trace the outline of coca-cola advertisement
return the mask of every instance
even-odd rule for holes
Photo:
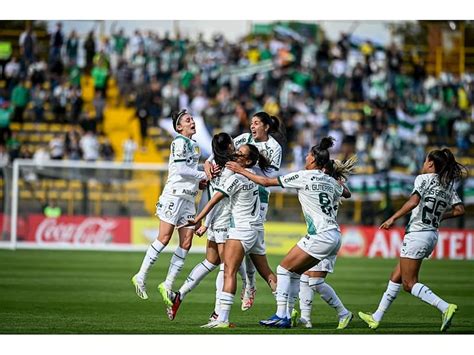
[[[69,244],[94,245],[117,244],[128,244],[131,242],[130,233],[130,219],[125,217],[112,218],[106,217],[67,216],[56,218],[47,218],[41,215],[30,215],[28,219],[28,230],[27,241],[42,244]]]

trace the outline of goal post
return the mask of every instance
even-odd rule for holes
[[[61,160],[48,160],[40,163],[27,159],[16,159],[8,173],[4,173],[4,210],[0,219],[2,234],[0,248],[67,249],[110,250],[121,250],[125,251],[144,250],[156,238],[159,226],[159,219],[154,216],[156,203],[165,184],[168,172],[168,164],[105,162],[92,162]],[[205,237],[193,246],[194,252],[202,252],[205,247]],[[47,216],[46,206],[51,211],[60,211],[60,215]],[[177,244],[177,238],[173,236],[169,250],[173,250],[173,244]]]

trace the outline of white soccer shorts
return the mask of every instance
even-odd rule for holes
[[[239,240],[242,244],[245,254],[266,255],[266,251],[264,239],[263,237],[264,231],[259,229],[251,230],[247,229],[231,228],[230,227],[228,240],[229,239]]]
[[[326,272],[333,273],[334,271],[335,264],[337,256],[333,255],[322,260],[316,265],[307,271],[324,272]]]
[[[156,205],[156,211],[155,215],[159,217],[161,221],[166,222],[175,226],[183,225],[192,218],[193,220],[196,214],[196,210],[194,202],[179,197],[173,196],[161,195],[157,204]]]
[[[433,251],[437,243],[438,237],[437,231],[422,231],[418,232],[414,232],[408,233],[404,236],[403,242],[400,253],[400,257],[412,259],[421,259],[429,257]]]
[[[297,246],[305,252],[311,256],[316,259],[321,260],[328,258],[332,256],[336,256],[340,248],[341,244],[341,233],[337,229],[333,229],[314,235],[307,235],[298,241]]]
[[[207,239],[214,242],[218,244],[224,244],[228,238],[229,233],[229,229],[227,228],[218,228],[214,229],[210,228],[207,231]]]

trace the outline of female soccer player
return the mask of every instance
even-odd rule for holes
[[[198,145],[191,138],[196,132],[195,123],[192,116],[184,110],[172,115],[173,127],[178,134],[171,144],[171,153],[169,159],[169,170],[168,179],[157,204],[156,214],[160,221],[159,234],[156,240],[149,246],[138,273],[132,277],[132,282],[139,297],[143,299],[148,299],[146,288],[146,278],[148,272],[170,240],[176,226],[183,224],[195,216],[195,199],[198,193],[199,182],[206,179],[206,173],[197,170],[200,153]],[[179,237],[179,244],[172,257],[166,280],[157,287],[164,301],[168,306],[172,305],[170,291],[177,276],[183,267],[185,259],[192,244],[193,231],[192,227],[178,229]]]
[[[224,199],[219,202],[215,206],[206,217],[205,222],[195,233],[200,236],[207,232],[208,237],[205,260],[195,266],[188,276],[185,282],[178,291],[173,295],[173,305],[167,309],[167,313],[170,320],[174,319],[181,304],[185,296],[190,292],[211,272],[220,264],[220,269],[218,277],[216,281],[216,307],[211,317],[217,320],[219,301],[219,296],[222,289],[224,266],[224,243],[226,242],[231,219],[229,199]],[[226,133],[220,133],[213,136],[212,143],[213,163],[220,167],[218,175],[211,179],[207,187],[208,199],[202,198],[201,203],[205,200],[208,201],[214,194],[223,181],[234,173],[229,170],[224,168],[227,161],[232,158],[235,150],[231,136]]]
[[[217,319],[209,323],[204,327],[211,328],[226,328],[230,327],[229,318],[230,309],[233,303],[236,290],[236,274],[246,254],[250,256],[260,275],[264,278],[271,288],[276,282],[276,277],[269,267],[266,257],[265,245],[262,237],[263,231],[263,222],[259,213],[260,205],[258,186],[253,182],[241,175],[235,174],[226,179],[216,190],[217,191],[203,209],[189,225],[194,225],[200,222],[218,202],[226,196],[230,198],[231,220],[231,227],[229,231],[229,236],[225,244],[224,261],[224,285],[220,297],[220,311]],[[260,168],[264,171],[268,168],[268,161],[261,155],[256,147],[250,144],[246,144],[239,147],[235,164],[246,171],[254,166],[258,162]]]
[[[301,316],[299,320],[306,328],[312,328],[311,318],[312,304],[315,292],[318,293],[325,302],[337,311],[339,320],[337,329],[341,330],[346,328],[353,317],[353,313],[346,309],[342,302],[334,290],[325,280],[327,274],[333,272],[336,259],[336,255],[322,260],[315,266],[302,275],[300,281],[300,289],[299,293]],[[338,160],[330,161],[328,168],[323,171],[337,180],[346,181],[348,176],[351,174],[357,161],[355,156],[342,163]],[[339,199],[335,199],[333,208],[336,216],[339,209]],[[292,326],[296,326],[295,321],[298,315],[295,309],[292,313]]]
[[[336,221],[334,208],[335,200],[341,196],[350,198],[350,193],[344,185],[326,174],[321,170],[329,164],[329,154],[328,150],[333,144],[333,137],[324,137],[318,145],[312,147],[306,158],[305,170],[299,171],[275,178],[267,178],[253,174],[231,162],[225,164],[229,169],[245,176],[259,185],[267,186],[277,186],[294,188],[298,189],[298,196],[308,228],[308,234],[299,241],[290,251],[277,268],[277,288],[276,292],[277,308],[276,314],[268,319],[260,322],[260,324],[273,327],[290,328],[291,324],[289,309],[289,296],[298,294],[300,277],[304,272],[317,264],[322,260],[336,255],[341,245],[341,239],[339,227]]]
[[[452,319],[457,309],[457,305],[448,303],[432,292],[429,287],[419,282],[419,272],[423,259],[429,257],[437,244],[439,224],[442,220],[464,215],[464,207],[455,190],[455,185],[468,174],[465,167],[458,163],[449,149],[432,150],[427,156],[423,165],[422,174],[416,177],[412,194],[408,201],[391,217],[381,224],[380,228],[385,229],[391,228],[395,221],[411,211],[411,216],[405,234],[398,264],[392,272],[387,288],[374,314],[359,312],[359,317],[367,323],[370,328],[377,329],[385,313],[397,296],[402,285],[404,290],[439,309],[442,314],[442,322],[440,330],[445,331],[450,327]],[[449,206],[453,207],[450,211],[446,211]]]
[[[255,170],[258,175],[273,177],[280,167],[282,156],[282,149],[280,144],[285,141],[284,126],[276,116],[272,116],[267,113],[262,111],[253,115],[251,122],[250,129],[251,133],[245,133],[234,138],[234,144],[236,149],[245,144],[251,144],[257,147],[259,151],[268,161],[270,165],[264,175],[263,171],[256,165]],[[241,309],[244,311],[252,307],[255,297],[256,291],[255,272],[255,268],[250,258],[246,256],[245,260],[247,277],[246,286],[241,295],[242,302]],[[267,188],[259,185],[260,213],[264,223],[266,221],[270,192]],[[211,164],[205,164],[206,175],[211,176]],[[262,233],[261,238],[265,237]]]

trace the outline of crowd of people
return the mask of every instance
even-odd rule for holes
[[[423,56],[413,51],[408,59],[395,44],[383,48],[369,41],[356,42],[353,36],[343,33],[338,41],[306,39],[278,33],[268,36],[249,36],[238,42],[230,42],[218,34],[209,42],[200,37],[196,40],[136,29],[130,36],[113,26],[110,36],[99,38],[92,30],[83,39],[74,31],[66,35],[59,22],[50,37],[48,58],[37,57],[39,43],[32,28],[27,28],[19,37],[20,57],[13,57],[0,69],[5,85],[0,91],[0,102],[3,112],[10,110],[12,121],[24,122],[26,106],[31,105],[30,120],[43,122],[46,107],[50,106],[56,122],[81,122],[86,131],[100,131],[106,101],[108,79],[115,78],[120,94],[115,104],[133,106],[140,122],[143,146],[149,125],[157,126],[161,117],[169,117],[172,111],[186,106],[194,116],[202,116],[210,132],[223,131],[235,136],[249,130],[249,117],[260,109],[280,117],[286,126],[285,162],[301,168],[307,151],[319,138],[329,134],[337,139],[332,151],[344,158],[355,152],[361,163],[373,167],[376,172],[400,165],[414,173],[422,161],[428,145],[456,144],[462,156],[471,148],[474,93],[474,78],[470,75],[457,76],[445,73],[438,77],[429,76]],[[95,90],[93,114],[84,109],[80,78],[85,75],[92,79]],[[348,119],[344,114],[350,102],[357,114],[357,119]]]

